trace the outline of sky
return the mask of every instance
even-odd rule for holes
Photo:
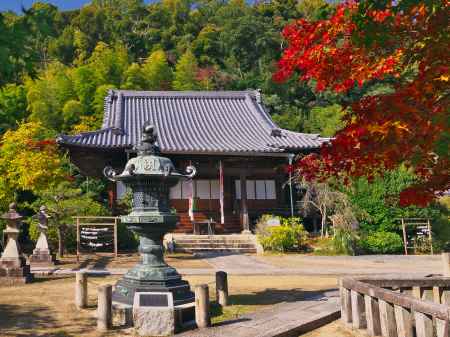
[[[22,5],[26,8],[30,7],[34,2],[37,2],[37,0],[0,0],[0,11],[13,10],[11,11],[20,12]],[[90,2],[90,0],[39,0],[42,2],[46,2],[51,3],[57,6],[61,10],[68,10],[72,9],[79,8],[83,5]],[[147,2],[151,2],[148,0],[144,1]]]

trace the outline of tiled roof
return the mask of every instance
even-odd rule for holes
[[[143,124],[148,121],[156,126],[159,147],[163,153],[229,154],[262,153],[278,153],[287,151],[318,148],[326,139],[313,134],[304,134],[281,129],[274,123],[260,102],[260,93],[253,91],[163,92],[154,92],[114,90],[105,98],[105,111],[102,129],[73,136],[64,135],[58,136],[58,143],[69,146],[104,148],[133,148],[139,141]]]

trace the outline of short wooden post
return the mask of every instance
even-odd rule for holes
[[[195,309],[196,323],[198,328],[205,328],[210,326],[211,324],[209,308],[209,289],[208,285],[204,284],[195,287]]]
[[[351,294],[350,290],[345,288],[341,285],[340,289],[341,305],[341,318],[345,325],[346,324],[351,324],[352,322],[352,311]]]
[[[118,256],[118,236],[117,238],[118,232],[118,219],[117,216],[114,220],[114,255],[116,259]]]
[[[414,286],[413,288],[412,286],[412,296],[418,299],[422,299],[423,293],[424,293],[424,289],[418,286]]]
[[[406,227],[404,219],[402,217],[401,221],[402,223],[403,239],[404,245],[404,249],[405,255],[408,255],[408,243],[407,238]]]
[[[76,252],[77,258],[77,262],[81,261],[80,260],[80,220],[77,216],[76,221],[76,247],[77,251]]]
[[[441,304],[443,292],[443,288],[442,288],[438,286],[434,286],[433,289],[433,302],[439,304]]]
[[[437,318],[435,319],[436,331],[436,337],[448,337],[449,335],[449,321],[447,320],[442,320]]]
[[[397,337],[397,331],[395,318],[394,309],[393,305],[385,301],[380,299],[379,302],[380,318],[382,337]]]
[[[228,304],[228,286],[227,273],[223,271],[220,271],[216,272],[216,299],[218,303],[222,306],[227,306]]]
[[[442,253],[441,258],[442,258],[443,270],[443,275],[446,277],[450,277],[450,253]]]
[[[414,312],[415,323],[416,327],[416,336],[419,337],[433,337],[433,323],[432,318],[425,314],[418,312]]]
[[[79,271],[80,272],[76,272],[75,293],[75,304],[78,309],[86,308],[87,306],[88,297],[87,278],[87,273]]]
[[[357,329],[361,329],[366,328],[367,325],[366,320],[364,303],[364,299],[363,295],[353,290],[351,290],[351,298],[352,318],[352,322],[353,328]]]
[[[99,287],[98,288],[98,297],[97,320],[97,330],[104,331],[111,329],[112,325],[112,285],[104,285]]]
[[[413,331],[412,318],[411,314],[409,310],[403,307],[394,304],[395,316],[398,337],[414,337]]]
[[[379,311],[378,301],[374,298],[368,295],[364,295],[365,306],[367,326],[367,332],[369,336],[380,336],[381,334],[380,316]]]

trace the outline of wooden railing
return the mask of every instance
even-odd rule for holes
[[[340,280],[341,312],[342,321],[356,329],[366,329],[369,336],[398,337],[449,337],[450,305],[450,278],[439,277],[421,278],[399,278],[395,276],[391,278],[354,278],[346,277]]]

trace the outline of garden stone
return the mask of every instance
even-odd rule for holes
[[[40,235],[36,244],[33,254],[30,258],[30,264],[33,266],[51,266],[55,265],[56,261],[54,254],[52,254],[49,248],[47,236],[48,224],[48,220],[50,217],[46,212],[46,206],[41,206],[39,211],[34,217],[38,219],[39,223],[39,227]]]
[[[9,206],[9,211],[1,216],[2,219],[6,220],[7,227],[4,231],[8,239],[7,244],[0,260],[0,285],[7,285],[12,286],[18,284],[22,284],[31,282],[33,278],[33,274],[30,273],[30,266],[26,265],[26,261],[21,252],[18,242],[18,238],[20,231],[19,227],[21,223],[22,216],[16,212],[16,203],[11,203]]]

